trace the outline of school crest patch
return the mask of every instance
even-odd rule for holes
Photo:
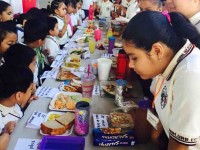
[[[167,93],[167,88],[165,85],[163,89],[162,88],[161,97],[161,107],[162,109],[165,108],[165,107],[167,103],[168,94]]]
[[[106,11],[110,11],[110,8],[108,7],[106,7]]]

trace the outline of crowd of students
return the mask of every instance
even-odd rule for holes
[[[114,1],[104,0],[93,0],[94,8],[99,17],[117,17],[121,15],[130,20],[123,34],[123,46],[130,58],[130,62],[129,66],[144,79],[153,79],[152,91],[158,94],[154,96],[156,109],[164,130],[169,139],[168,146],[170,150],[197,149],[200,135],[198,114],[199,82],[199,77],[200,55],[198,51],[200,47],[200,1],[183,0],[168,0],[164,1],[156,0],[118,0]],[[12,8],[10,4],[0,0],[0,149],[6,149],[9,142],[10,136],[14,130],[16,123],[23,115],[23,111],[31,101],[38,98],[34,94],[38,85],[40,85],[39,78],[45,70],[51,69],[50,66],[56,56],[58,51],[65,45],[75,32],[77,28],[87,16],[87,11],[82,9],[82,4],[86,5],[80,0],[53,0],[47,7],[42,9],[34,8],[30,9],[27,13],[19,15],[18,18],[13,18]],[[186,119],[175,120],[181,117],[181,113],[185,113]],[[161,87],[167,88],[157,92],[157,84]],[[168,97],[169,103],[159,100]],[[162,84],[158,83],[158,78],[163,80]],[[160,13],[165,10],[173,13]],[[193,141],[186,141],[183,139],[189,139]],[[148,67],[142,67],[144,63]],[[163,73],[166,77],[160,76]],[[159,96],[160,91],[164,92]],[[183,88],[183,93],[179,90]],[[187,109],[187,114],[183,111]],[[184,138],[180,139],[177,135]],[[177,11],[177,14],[171,11]],[[179,74],[180,78],[175,74]],[[160,102],[162,106],[160,110]],[[165,106],[168,109],[164,110]]]

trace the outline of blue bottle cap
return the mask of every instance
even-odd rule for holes
[[[109,39],[110,40],[115,40],[115,37],[114,36],[110,36]]]
[[[118,79],[117,81],[116,79],[116,84],[119,86],[125,86],[127,83],[127,81],[122,79]]]

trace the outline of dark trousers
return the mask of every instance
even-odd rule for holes
[[[89,16],[89,11],[84,9],[83,10],[85,14],[85,18]]]

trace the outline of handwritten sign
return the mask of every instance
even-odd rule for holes
[[[62,65],[63,61],[58,60],[54,60],[52,64],[51,65],[52,68],[58,68]]]
[[[92,95],[100,95],[100,86],[98,85],[94,85],[93,91]]]
[[[98,114],[93,114],[93,118],[94,128],[108,128],[109,126],[108,122],[109,116],[110,115]]]
[[[112,54],[107,53],[103,53],[101,56],[101,58],[111,58],[112,56]]]
[[[38,150],[39,149],[39,145],[41,141],[41,139],[31,139],[19,138],[15,147],[14,150]]]
[[[41,77],[40,78],[40,79],[51,78],[56,79],[56,77],[58,73],[59,69],[55,68],[54,68],[50,71],[45,71]]]
[[[60,90],[59,89],[50,87],[38,87],[38,90],[37,88],[35,95],[36,93],[36,96],[40,97],[44,97],[53,98],[53,97],[55,94],[56,93]]]
[[[39,129],[41,124],[45,119],[47,114],[42,112],[34,111],[33,113],[27,122],[26,128],[27,127],[28,128]]]

